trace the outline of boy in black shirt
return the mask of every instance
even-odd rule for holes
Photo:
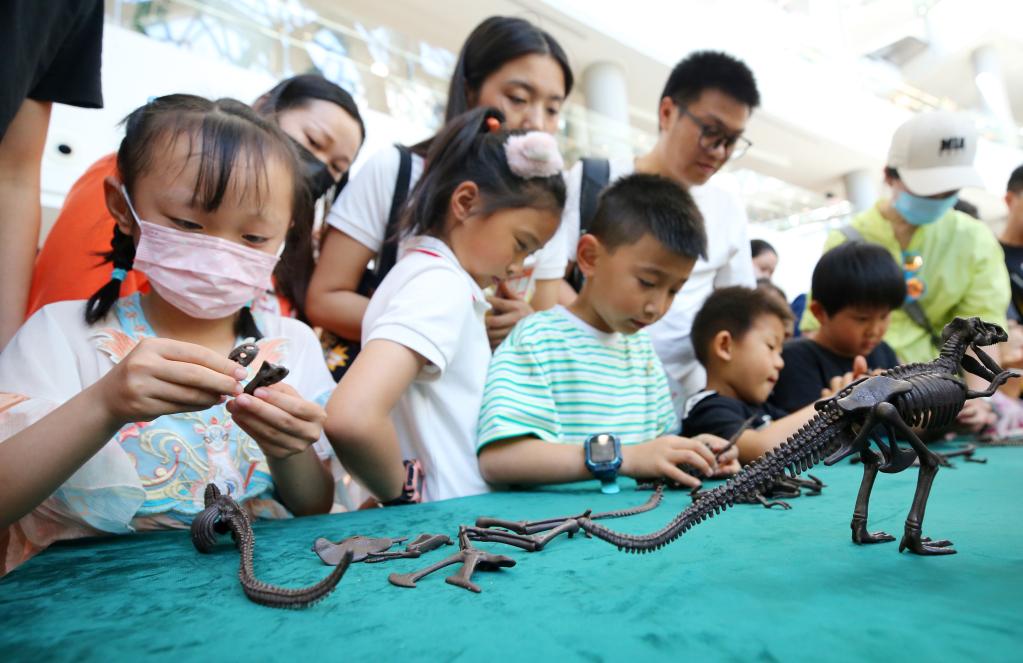
[[[755,416],[752,426],[741,435],[737,442],[740,461],[746,464],[782,443],[816,413],[812,405],[789,415],[766,402],[784,365],[781,354],[787,324],[793,317],[786,303],[768,292],[740,287],[718,289],[708,298],[695,318],[691,332],[695,354],[707,372],[707,387],[687,400],[681,434],[691,437],[705,432],[726,438],[731,437],[749,417]]]
[[[823,392],[834,390],[833,380],[846,383],[871,371],[892,368],[899,363],[895,353],[882,339],[887,330],[891,311],[901,305],[907,295],[904,275],[886,248],[865,242],[847,242],[825,253],[813,271],[810,310],[821,324],[814,338],[798,338],[785,343],[782,355],[785,364],[769,402],[785,412],[793,412],[821,398]]]

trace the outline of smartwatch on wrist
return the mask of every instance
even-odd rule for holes
[[[403,464],[406,475],[402,488],[402,493],[396,498],[390,501],[381,503],[382,506],[397,506],[410,504],[414,504],[422,502],[422,492],[424,481],[424,476],[421,463],[417,460],[404,460]]]
[[[590,473],[601,482],[601,491],[606,494],[618,493],[620,489],[617,483],[617,475],[622,463],[621,441],[616,435],[608,433],[602,433],[590,436],[584,441],[585,463]]]

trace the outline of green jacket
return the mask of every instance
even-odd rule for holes
[[[983,223],[961,212],[951,210],[937,221],[916,230],[906,250],[921,255],[924,261],[917,275],[924,281],[926,288],[919,302],[935,333],[940,336],[943,326],[956,317],[978,317],[1005,327],[1007,310],[1010,299],[1010,285],[1002,249],[994,235]],[[884,339],[904,362],[930,361],[939,352],[929,334],[900,309],[892,311],[890,327]],[[879,204],[853,218],[851,224],[866,240],[883,246],[888,249],[898,264],[903,265],[902,252],[890,222],[882,216]],[[826,238],[824,252],[847,240],[840,230],[833,230]],[[799,326],[803,331],[816,330],[819,326],[808,307]]]

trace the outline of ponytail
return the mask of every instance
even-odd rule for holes
[[[85,320],[90,325],[105,317],[118,298],[120,293],[121,284],[127,274],[132,268],[135,255],[135,245],[132,237],[122,232],[115,223],[113,236],[111,240],[111,250],[103,255],[104,261],[113,263],[112,278],[91,296],[87,302],[85,312]]]
[[[509,137],[527,135],[523,130],[506,131],[499,128],[505,119],[501,112],[492,108],[478,108],[453,119],[435,137],[427,155],[424,173],[415,186],[404,214],[400,234],[417,234],[443,236],[451,195],[462,182],[471,181],[478,186],[484,205],[482,214],[490,214],[500,209],[528,208],[551,210],[560,216],[565,202],[565,185],[560,172],[538,176],[517,173],[509,166],[507,144]]]

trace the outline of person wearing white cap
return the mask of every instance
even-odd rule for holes
[[[874,207],[854,217],[848,226],[831,232],[824,245],[825,251],[846,241],[867,241],[886,246],[903,269],[908,293],[902,308],[891,312],[890,324],[884,339],[904,362],[930,361],[938,352],[942,327],[955,317],[976,317],[1005,326],[1010,295],[1009,282],[1002,249],[992,232],[982,222],[953,209],[961,188],[983,186],[973,164],[979,137],[970,116],[940,110],[917,115],[900,126],[893,136],[884,174],[892,196],[878,201]],[[959,421],[976,430],[992,420],[990,405],[976,398],[962,413]],[[818,327],[812,315],[806,314],[800,328],[810,332]],[[998,361],[997,348],[992,348],[993,357]]]

